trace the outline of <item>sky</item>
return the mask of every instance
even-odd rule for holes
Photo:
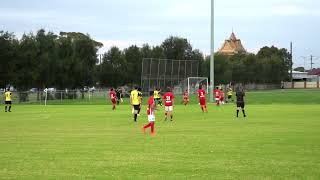
[[[131,45],[141,45],[147,43],[151,45],[158,45],[169,36],[178,36],[187,38],[194,48],[199,49],[205,54],[210,54],[210,19],[211,11],[210,0],[50,0],[0,0],[0,30],[12,32],[19,38],[24,33],[35,32],[41,28],[58,33],[62,31],[88,33],[94,39],[105,44],[98,52],[103,53],[113,46],[123,49]],[[224,41],[234,31],[237,37],[241,39],[245,48],[250,52],[256,53],[261,47],[274,45],[281,48],[289,49],[291,40],[293,44],[294,66],[304,66],[310,69],[310,55],[314,56],[314,67],[320,67],[320,1],[316,0],[227,0],[215,0],[214,5],[215,22],[214,35],[214,42],[215,50],[219,49]]]

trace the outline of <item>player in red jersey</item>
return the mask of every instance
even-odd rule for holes
[[[224,104],[225,94],[223,90],[223,88],[221,88],[220,91],[220,104]]]
[[[184,94],[183,92],[183,101],[182,101],[185,106],[189,103],[189,97],[188,90],[185,90]]]
[[[216,104],[218,107],[220,104],[220,92],[219,87],[216,87],[215,91],[214,89],[214,93]]]
[[[202,110],[202,112],[204,112],[208,113],[206,102],[206,92],[203,90],[201,84],[199,87],[199,90],[197,91],[199,100],[200,106]]]
[[[109,94],[110,100],[111,98],[112,106],[113,104],[112,110],[115,110],[116,109],[116,105],[117,99],[116,93],[113,88],[111,88]]]
[[[171,90],[171,88],[168,88],[166,93],[165,93],[163,97],[165,104],[165,119],[166,121],[169,114],[172,122],[173,120],[173,111],[174,99],[174,95]]]
[[[155,135],[154,125],[155,123],[155,115],[154,113],[155,109],[155,105],[154,96],[153,98],[154,92],[152,91],[151,90],[150,95],[148,102],[148,107],[147,111],[148,115],[148,119],[149,123],[142,128],[142,129],[145,135],[146,131],[146,129],[150,127],[151,127],[151,135]]]

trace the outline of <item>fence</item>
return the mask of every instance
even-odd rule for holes
[[[48,91],[47,94],[47,100],[48,104],[53,103],[57,103],[65,101],[81,101],[85,102],[94,101],[104,101],[109,100],[109,90],[97,90],[92,92],[88,92],[77,90],[57,90],[53,91]],[[45,104],[46,94],[44,91],[25,91],[21,92],[13,91],[12,94],[13,94],[12,99],[14,103],[18,103],[23,104],[23,103],[30,104]],[[3,103],[3,101],[0,102]]]
[[[284,88],[289,89],[300,89],[315,88],[320,88],[320,86],[319,82],[309,82],[306,81],[302,82],[284,82]]]
[[[164,89],[168,86],[173,87],[179,84],[183,80],[189,77],[198,77],[199,61],[195,60],[179,60],[161,59],[145,58],[142,62],[141,85],[142,91],[147,92],[152,89],[157,88]]]
[[[281,88],[281,84],[280,83],[278,84],[245,84],[244,87],[245,90],[268,90],[279,89]]]

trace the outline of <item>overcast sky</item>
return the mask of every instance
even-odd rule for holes
[[[19,37],[23,34],[43,28],[57,33],[61,31],[73,31],[87,33],[94,39],[103,43],[104,47],[99,52],[103,52],[114,45],[123,49],[133,44],[140,45],[147,42],[151,45],[157,45],[170,35],[179,36],[187,38],[195,48],[199,49],[207,55],[210,51],[210,0],[51,0],[1,0],[0,11],[0,30],[13,32]],[[294,44],[294,56],[295,66],[303,66],[310,67],[310,61],[301,57],[309,57],[311,54],[319,58],[315,58],[316,66],[320,67],[320,0],[314,0],[227,0],[215,0],[215,49],[219,49],[224,40],[229,37],[233,29],[237,37],[241,39],[245,48],[251,52],[257,52],[261,46],[274,46],[288,48],[291,40]]]

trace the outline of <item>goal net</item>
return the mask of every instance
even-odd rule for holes
[[[199,60],[179,60],[163,59],[147,58],[143,58],[142,62],[141,85],[142,91],[147,92],[156,88],[160,88],[160,89],[164,90],[168,87],[174,88],[179,87],[180,82],[189,77],[197,77],[198,75],[199,64]]]
[[[186,89],[187,90],[189,94],[195,94],[199,88],[200,85],[202,85],[202,88],[208,93],[209,88],[208,83],[208,78],[204,77],[189,77],[181,81],[177,87],[175,87],[175,91],[178,93],[179,92],[183,93]]]

